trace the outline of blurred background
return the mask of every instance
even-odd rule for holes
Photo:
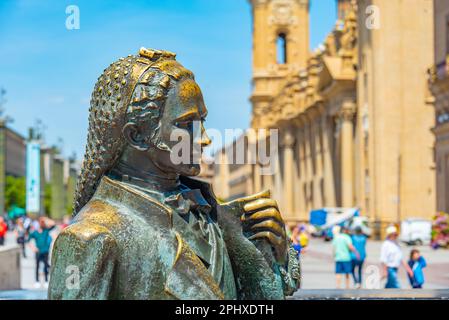
[[[97,78],[109,64],[121,57],[137,53],[141,46],[175,52],[179,61],[194,72],[209,110],[206,126],[224,133],[225,129],[242,129],[230,143],[214,140],[205,157],[222,160],[241,143],[250,152],[249,145],[264,142],[271,138],[246,134],[245,129],[276,129],[278,133],[278,152],[270,157],[276,169],[274,174],[264,174],[261,163],[237,163],[203,164],[201,178],[211,183],[220,199],[229,200],[267,189],[278,202],[293,242],[299,242],[304,289],[335,288],[333,239],[335,226],[344,227],[352,236],[359,228],[367,238],[365,266],[379,266],[381,246],[389,226],[396,226],[405,260],[416,246],[428,263],[426,288],[440,289],[449,287],[449,152],[449,83],[447,58],[449,53],[449,2],[442,0],[229,0],[216,1],[200,0],[72,1],[2,0],[0,4],[0,191],[0,287],[4,297],[16,296],[19,288],[26,297],[42,297],[46,281],[35,277],[36,272],[45,273],[35,259],[32,232],[47,228],[54,238],[70,221],[74,193],[86,141],[90,95]],[[411,287],[403,271],[400,275],[404,288]],[[368,285],[364,281],[362,287],[378,288],[380,284]]]

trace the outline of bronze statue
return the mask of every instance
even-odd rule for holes
[[[105,70],[96,83],[91,101],[88,138],[83,166],[77,186],[73,223],[58,235],[53,250],[51,276],[48,294],[50,299],[282,299],[295,290],[299,275],[297,261],[286,237],[284,224],[275,201],[269,199],[269,191],[226,203],[218,203],[208,184],[189,178],[200,173],[199,163],[173,164],[170,156],[176,141],[171,141],[170,136],[174,129],[184,130],[192,136],[192,122],[201,122],[201,139],[191,141],[191,147],[198,145],[202,148],[210,143],[202,125],[207,112],[199,86],[195,82],[193,74],[176,61],[172,52],[141,48],[138,55],[120,59]],[[72,272],[77,272],[76,281],[70,284]]]

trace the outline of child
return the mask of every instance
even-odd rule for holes
[[[424,277],[423,268],[425,268],[427,264],[426,263],[425,259],[421,256],[419,250],[416,249],[412,249],[410,253],[410,260],[408,261],[408,265],[409,265],[413,272],[413,277],[409,277],[410,282],[413,288],[422,288],[422,286],[424,282]]]

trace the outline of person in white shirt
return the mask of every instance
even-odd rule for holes
[[[389,226],[386,230],[387,237],[382,245],[380,258],[382,266],[383,274],[383,278],[387,278],[385,288],[401,288],[398,279],[398,268],[402,265],[405,269],[408,274],[412,276],[413,272],[403,258],[403,255],[400,247],[397,241],[398,235],[398,229],[394,226]]]

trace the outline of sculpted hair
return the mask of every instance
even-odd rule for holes
[[[156,147],[165,150],[169,148],[159,140],[160,120],[164,107],[168,91],[182,78],[194,78],[192,73],[186,69],[174,59],[175,55],[165,51],[141,49],[140,56],[130,56],[120,59],[108,67],[98,79],[91,97],[89,113],[89,127],[86,148],[80,176],[77,182],[74,204],[74,216],[78,213],[92,197],[102,177],[112,168],[123,152],[125,145],[122,129],[126,123],[133,122],[137,124],[148,123],[151,130],[148,140]]]

